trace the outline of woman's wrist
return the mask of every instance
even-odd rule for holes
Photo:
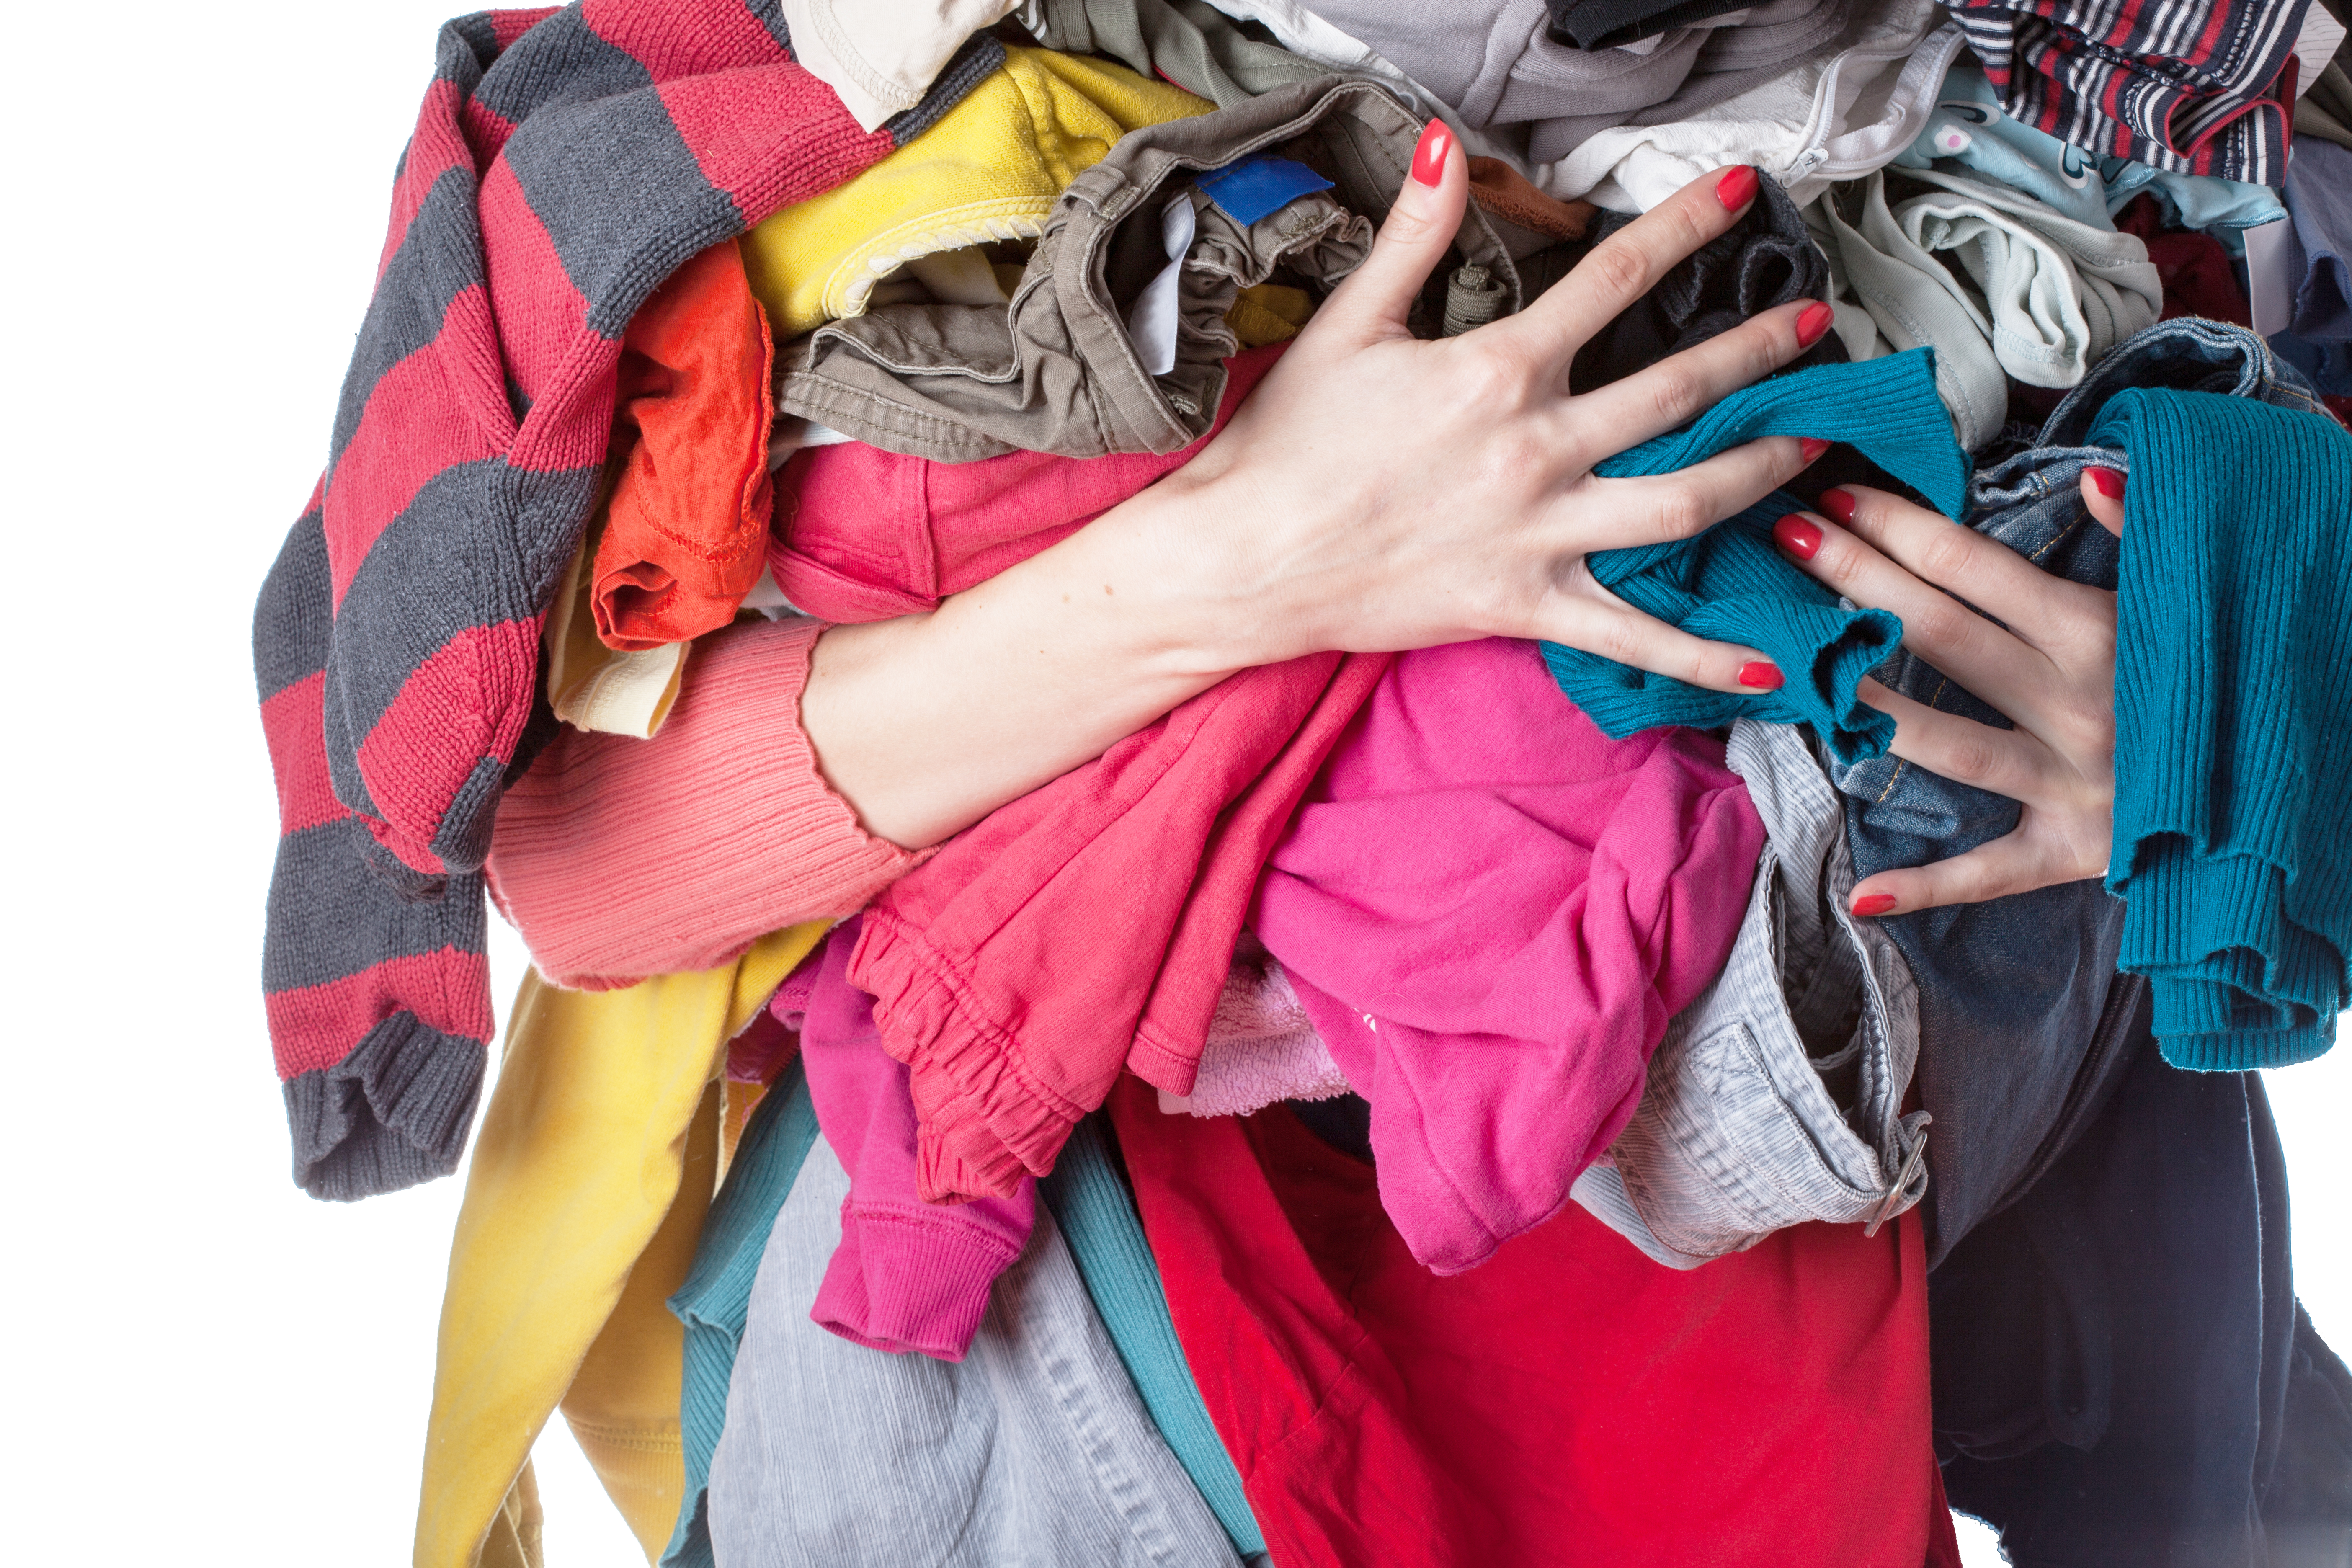
[[[920,616],[828,629],[815,647],[800,716],[826,782],[855,808],[868,832],[910,848],[933,843],[1092,758],[1250,661],[1227,621],[1236,616],[1206,540],[1183,537],[1188,503],[1136,499],[1057,545]]]
[[[1106,616],[1101,634],[1128,658],[1171,681],[1208,685],[1243,668],[1276,663],[1336,646],[1323,637],[1313,607],[1282,594],[1256,553],[1267,534],[1260,500],[1232,478],[1198,478],[1181,470],[1131,499],[1071,541],[1080,559],[1063,563],[1062,576],[1084,582],[1087,567],[1103,580],[1095,589]]]

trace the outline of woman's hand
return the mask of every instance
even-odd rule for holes
[[[1937,774],[2017,800],[2022,809],[2017,828],[2000,839],[1933,864],[1878,873],[1856,884],[1851,907],[1855,915],[1876,916],[1990,899],[2100,875],[2106,869],[2112,835],[2116,595],[2049,574],[1993,540],[1888,494],[1858,487],[1824,492],[1822,505],[1836,521],[1812,513],[1791,514],[1774,527],[1778,547],[1811,574],[1861,605],[1889,610],[1903,618],[1906,647],[2013,722],[2006,731],[1927,707],[1865,679],[1862,699],[1897,721],[1892,753]],[[2085,508],[2112,533],[2122,533],[2124,477],[2114,469],[2092,468],[2080,482]],[[1946,589],[1983,608],[1979,615]]]
[[[1370,257],[1327,302],[1235,417],[1192,462],[1061,542],[920,616],[829,629],[816,645],[801,717],[827,777],[873,833],[909,847],[933,843],[1095,756],[1235,670],[1327,650],[1393,651],[1496,635],[1554,640],[1718,690],[1770,689],[1782,675],[1753,649],[1703,641],[1633,610],[1599,587],[1584,566],[1586,552],[1690,536],[1761,499],[1820,454],[1816,443],[1764,439],[1674,474],[1601,480],[1591,464],[1672,428],[1800,354],[1829,329],[1826,304],[1784,306],[1603,389],[1571,397],[1567,376],[1575,351],[1690,252],[1729,229],[1756,196],[1757,174],[1743,165],[1703,179],[1604,241],[1564,280],[1519,314],[1445,341],[1415,341],[1404,327],[1410,303],[1446,252],[1468,199],[1465,160],[1442,123],[1433,123]]]
[[[1433,121],[1371,256],[1333,295],[1215,442],[1153,492],[1178,549],[1191,550],[1202,659],[1232,668],[1324,649],[1398,650],[1495,635],[1549,639],[1722,691],[1777,687],[1780,674],[1754,649],[1701,640],[1627,606],[1599,586],[1585,565],[1587,552],[1689,537],[1760,500],[1818,457],[1822,445],[1784,437],[1757,441],[1678,472],[1641,479],[1596,479],[1595,462],[1682,425],[1724,397],[1797,358],[1829,329],[1829,307],[1800,301],[1769,311],[1700,346],[1595,392],[1571,397],[1567,378],[1575,352],[1690,253],[1735,224],[1757,194],[1757,174],[1745,164],[1703,178],[1596,247],[1570,277],[1516,314],[1455,338],[1423,342],[1407,331],[1407,311],[1457,230],[1467,195],[1466,165],[1444,126]]]

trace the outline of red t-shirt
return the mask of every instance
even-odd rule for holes
[[[1463,1275],[1439,1278],[1414,1261],[1380,1208],[1372,1168],[1327,1146],[1281,1106],[1242,1120],[1162,1115],[1147,1086],[1128,1077],[1111,1100],[1117,1129],[1181,1342],[1276,1563],[1284,1568],[1465,1568],[1685,1564],[1914,1568],[1958,1559],[1931,1452],[1925,1255],[1916,1214],[1868,1238],[1858,1226],[1802,1225],[1689,1273],[1662,1268],[1574,1205]]]

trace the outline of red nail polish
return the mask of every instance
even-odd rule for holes
[[[1810,437],[1800,438],[1801,457],[1803,462],[1809,465],[1817,460],[1828,450],[1832,443],[1826,440]]]
[[[1758,690],[1776,690],[1784,684],[1784,676],[1778,667],[1770,662],[1759,660],[1744,663],[1738,673],[1738,679],[1741,685]]]
[[[1819,500],[1819,509],[1842,525],[1850,525],[1854,516],[1857,503],[1855,497],[1842,489],[1833,488],[1823,491]]]
[[[1801,560],[1812,560],[1820,547],[1823,537],[1820,528],[1791,513],[1774,521],[1772,532],[1775,543],[1781,549]]]
[[[2088,469],[2094,487],[2107,499],[2119,499],[2125,494],[2125,476],[2118,471],[2100,467],[2093,467]]]
[[[1894,909],[1897,901],[1894,895],[1880,893],[1860,898],[1854,900],[1850,912],[1856,917],[1872,917],[1886,913]]]
[[[1737,212],[1747,206],[1756,196],[1759,188],[1757,170],[1751,165],[1741,164],[1726,171],[1719,178],[1716,189],[1718,199],[1725,208]]]
[[[1442,120],[1432,120],[1425,127],[1415,150],[1412,164],[1412,178],[1433,188],[1441,182],[1452,143],[1450,132]]]
[[[1795,331],[1801,347],[1810,348],[1828,331],[1833,321],[1833,310],[1828,304],[1816,300],[1806,307],[1796,321]]]

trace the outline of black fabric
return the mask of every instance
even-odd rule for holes
[[[1937,1449],[1952,1504],[1991,1523],[2016,1568],[2191,1567],[2282,1564],[2265,1539],[2265,1511],[2278,1477],[2293,1477],[2280,1500],[2305,1534],[2325,1533],[2324,1514],[2345,1480],[2329,1450],[2344,1430],[2327,1400],[2342,1396],[2318,1353],[2304,1351],[2293,1297],[2284,1158],[2259,1074],[2186,1073],[2164,1064],[2141,1009],[2125,1047],[2125,1070],[2102,1110],[2015,1205],[1976,1226],[1929,1277]],[[2297,1437],[2286,1446],[2291,1385]]]
[[[1283,1102],[1308,1131],[1325,1144],[1368,1164],[1375,1163],[1370,1138],[1370,1107],[1367,1100],[1351,1093],[1313,1101],[1291,1100]]]
[[[2286,1392],[2283,1437],[2262,1512],[2271,1568],[2352,1568],[2352,1372],[2321,1340],[2299,1302]]]
[[[1738,325],[1758,312],[1802,300],[1827,300],[1831,284],[1828,264],[1784,189],[1768,175],[1760,176],[1759,197],[1738,224],[1671,268],[1650,293],[1618,316],[1579,350],[1570,367],[1571,392],[1587,392],[1621,379]],[[1524,295],[1530,300],[1564,278],[1592,247],[1633,220],[1627,215],[1610,214],[1582,240],[1562,242],[1518,264]],[[1831,332],[1785,369],[1846,362],[1843,342]]]
[[[1615,47],[1749,7],[1752,0],[1545,0],[1551,20],[1547,32],[1557,42],[1590,50]]]

